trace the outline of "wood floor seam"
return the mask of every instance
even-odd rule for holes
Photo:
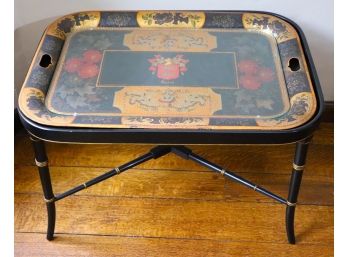
[[[289,169],[279,170],[272,172],[255,172],[251,170],[247,171],[242,171],[228,170],[230,171],[237,174],[251,174],[268,175],[291,176],[292,164],[290,161],[289,165]],[[189,170],[169,169],[171,168],[165,169],[147,169],[137,168],[133,168],[126,172],[130,173],[128,172],[131,171],[156,171],[175,172],[196,173],[206,173],[217,174],[212,171],[208,170]],[[67,166],[49,165],[49,168],[55,169],[60,168],[85,169],[83,168],[90,169],[106,169],[102,171],[101,172],[101,173],[114,168],[115,167],[108,167],[86,166]],[[38,167],[34,164],[31,165],[27,164],[16,164],[14,169],[21,167],[27,167],[36,168]],[[305,177],[307,178],[322,177],[329,177],[326,175],[319,174],[317,175],[309,175]],[[280,171],[288,171],[288,175],[287,173],[283,173]],[[332,178],[334,177],[330,177],[328,178]]]
[[[71,197],[89,197],[102,198],[131,199],[136,199],[167,200],[189,201],[213,202],[217,202],[236,203],[245,203],[266,204],[277,205],[281,206],[282,204],[276,202],[266,201],[247,201],[228,199],[214,199],[186,198],[164,197],[156,197],[134,196],[127,196],[123,195],[119,196],[115,195],[116,196],[104,195],[106,196],[98,195],[91,195],[93,194],[83,195],[76,194]],[[298,206],[307,206],[328,207],[332,207],[335,205],[323,204],[312,204],[297,202]],[[33,192],[15,192],[15,194],[39,195],[43,195],[42,194]]]
[[[173,237],[165,237],[143,236],[132,235],[110,234],[97,234],[75,233],[60,233],[58,232],[54,234],[58,235],[56,236],[63,235],[81,236],[102,237],[114,237],[138,239],[155,239],[176,240],[201,241],[211,241],[215,242],[234,243],[256,243],[265,244],[269,243],[281,245],[288,245],[287,241],[283,243],[281,242],[267,241],[263,241],[241,240],[228,240],[224,239],[202,238],[195,238]],[[329,246],[332,244],[317,244],[306,242],[300,244],[302,245],[323,246]],[[21,234],[40,234],[45,235],[45,233],[43,232],[16,232],[14,233]]]

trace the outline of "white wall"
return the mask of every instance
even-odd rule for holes
[[[73,12],[89,10],[145,10],[143,9],[173,10],[177,9],[182,10],[255,10],[275,12],[291,19],[297,23],[301,27],[305,34],[313,56],[326,101],[333,101],[334,97],[334,56],[333,0],[177,0],[173,1],[159,0],[148,0],[144,1],[138,0],[72,0],[60,0],[56,1],[38,0],[15,0],[15,19],[14,23],[15,29],[15,89],[16,95],[20,88],[41,35],[45,27],[53,20],[57,17]]]

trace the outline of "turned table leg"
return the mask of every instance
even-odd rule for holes
[[[48,165],[48,159],[46,154],[44,142],[42,140],[35,138],[32,136],[29,138],[32,140],[35,153],[35,162],[38,167],[41,183],[44,195],[44,199],[46,203],[48,216],[47,236],[47,240],[53,240],[55,225],[56,213],[54,200],[55,200],[52,188],[49,170]]]
[[[297,200],[299,192],[304,168],[309,144],[311,137],[302,141],[296,143],[295,157],[294,158],[292,173],[290,181],[288,197],[287,201],[286,214],[286,227],[288,242],[295,245],[294,221],[295,212]]]

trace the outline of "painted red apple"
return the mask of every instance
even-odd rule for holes
[[[82,64],[82,60],[79,58],[70,58],[70,59],[66,61],[64,68],[67,72],[72,73],[78,71],[79,68]]]
[[[256,90],[260,88],[261,87],[261,83],[257,77],[256,76],[252,76],[248,75],[250,76],[241,76],[239,80],[240,85],[244,88],[250,90]]]
[[[80,78],[86,79],[87,78],[91,78],[97,76],[99,72],[99,68],[96,64],[86,63],[78,70],[78,74]]]
[[[253,74],[257,73],[258,69],[259,69],[259,65],[255,61],[251,60],[243,60],[239,62],[238,65],[239,72],[243,74]]]
[[[102,57],[102,53],[100,51],[91,49],[93,50],[88,50],[83,53],[83,61],[89,63],[99,63],[101,61]]]

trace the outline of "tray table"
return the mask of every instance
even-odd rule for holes
[[[33,141],[36,162],[39,171],[48,212],[48,224],[47,239],[53,239],[55,223],[55,202],[151,159],[160,157],[172,152],[186,159],[190,159],[279,202],[286,206],[286,226],[289,243],[295,243],[294,226],[294,214],[310,138],[317,127],[323,110],[323,97],[308,46],[302,31],[294,22],[275,14],[258,12],[234,11],[146,11],[132,12],[93,11],[77,13],[61,17],[48,26],[40,42],[19,97],[19,112],[23,123]],[[297,143],[287,200],[197,155],[183,145],[194,144],[277,144]],[[55,195],[52,189],[44,141],[79,143],[149,143],[158,145],[149,152],[98,177],[63,193]]]

